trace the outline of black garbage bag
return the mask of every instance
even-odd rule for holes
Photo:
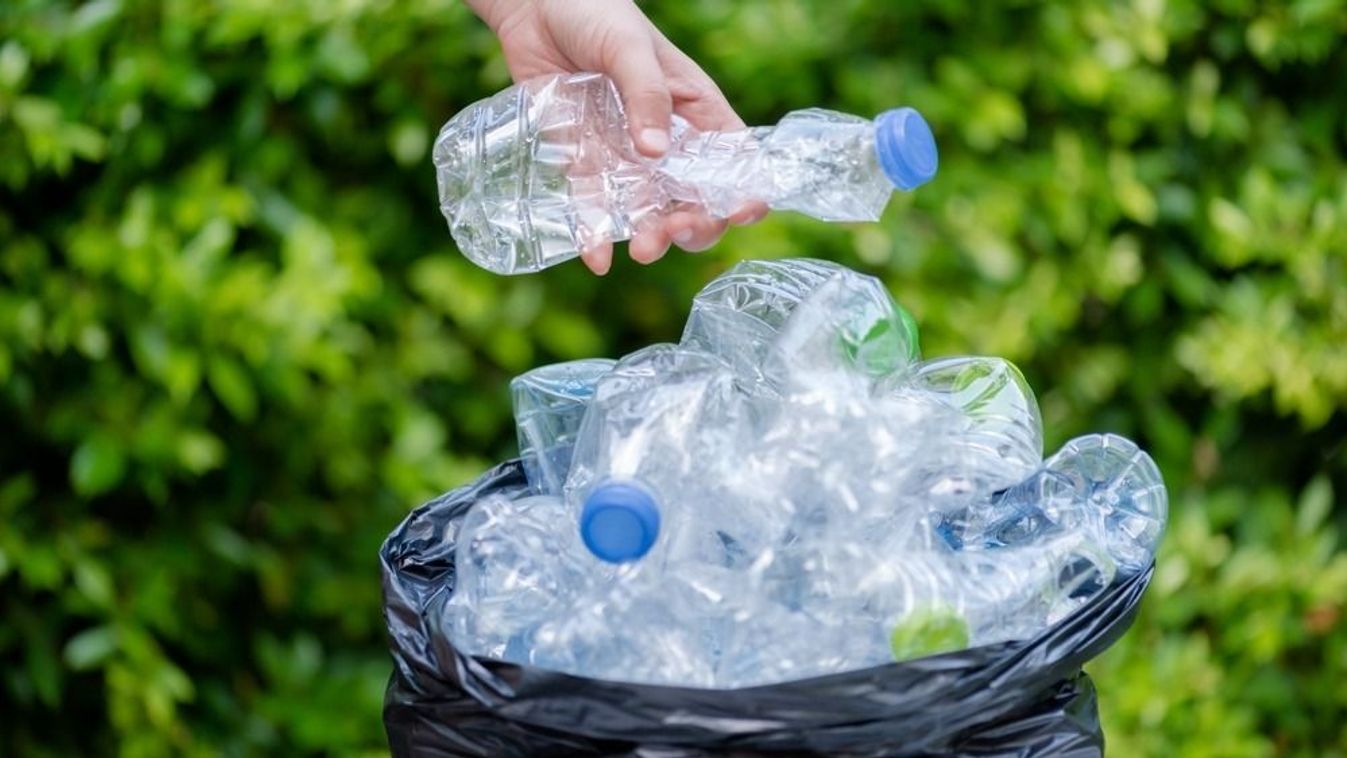
[[[459,522],[475,500],[488,493],[519,494],[527,484],[518,461],[502,464],[475,481],[419,507],[388,537],[381,550],[386,618],[395,667],[385,698],[384,718],[393,756],[814,756],[1101,756],[1104,743],[1093,684],[1080,667],[1118,639],[1130,625],[1152,570],[1115,584],[1087,605],[1032,640],[978,647],[849,673],[737,690],[692,689],[595,680],[464,655],[454,648],[443,626],[444,608],[454,585],[454,550]]]

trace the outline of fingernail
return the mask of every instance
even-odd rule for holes
[[[661,154],[666,153],[670,146],[670,141],[667,131],[653,127],[644,129],[640,134],[640,140],[646,150]]]
[[[692,240],[694,236],[694,231],[688,228],[685,228],[678,231],[672,235],[672,239],[681,246],[686,244]]]
[[[611,261],[590,253],[587,251],[582,254],[581,258],[591,272],[598,276],[604,276],[609,270],[611,266]]]

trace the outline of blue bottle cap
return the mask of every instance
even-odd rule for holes
[[[876,131],[876,149],[880,165],[888,178],[898,189],[911,190],[931,180],[936,174],[938,167],[938,152],[934,137],[925,119],[915,109],[904,107],[884,112],[875,119]]]
[[[614,481],[599,485],[587,497],[582,510],[580,523],[581,535],[585,545],[599,559],[613,564],[637,560],[649,551],[658,537],[660,526],[660,513],[654,498],[645,488],[633,483]]]

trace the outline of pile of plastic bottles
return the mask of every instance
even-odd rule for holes
[[[595,678],[698,687],[743,687],[852,670],[951,649],[1031,637],[1080,607],[1118,578],[1147,568],[1164,527],[1168,500],[1159,472],[1143,450],[1114,434],[1078,437],[1044,461],[1042,423],[1033,393],[1016,367],[998,358],[958,357],[921,361],[915,324],[878,281],[835,264],[799,259],[743,262],[707,286],[696,298],[680,344],[649,346],[618,361],[590,360],[547,366],[518,377],[512,385],[522,458],[533,493],[523,498],[488,497],[474,504],[458,531],[456,587],[447,608],[453,642],[466,652]]]

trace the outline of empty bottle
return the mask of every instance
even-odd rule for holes
[[[762,364],[778,333],[799,304],[827,280],[843,270],[840,265],[827,261],[798,258],[779,260],[751,260],[740,262],[710,282],[695,296],[680,342],[682,346],[696,349],[719,356],[732,366],[738,377],[760,380]]]
[[[756,617],[763,604],[750,594],[743,593],[740,577],[726,568],[698,563],[681,565],[676,572],[656,572],[650,563],[615,568],[615,580],[606,586],[597,587],[578,598],[569,613],[552,618],[537,628],[527,662],[533,665],[588,676],[595,675],[627,681],[700,687],[725,686],[716,671],[729,653],[725,642],[738,620]]]
[[[1158,468],[1150,456],[1128,439],[1112,434],[1091,434],[1071,440],[1045,463],[1046,468],[1069,477],[1083,493],[1085,501],[1075,514],[1069,513],[1062,519],[1075,515],[1084,523],[1079,526],[1094,530],[1122,571],[1132,573],[1143,570],[1153,558],[1167,520],[1167,491]]]
[[[609,359],[587,359],[545,366],[516,377],[510,385],[522,464],[531,487],[536,493],[560,495],[569,471],[574,440],[598,380],[612,369],[616,362]]]
[[[1042,461],[1042,423],[1036,400],[1024,377],[1012,363],[996,357],[954,357],[920,363],[911,374],[897,377],[887,390],[923,394],[959,411],[957,415],[928,442],[932,454],[911,487],[926,494],[936,510],[954,511],[992,493],[1017,484],[1040,468]]]
[[[1063,473],[1043,468],[1019,483],[974,502],[961,509],[946,509],[940,515],[935,527],[940,537],[954,550],[994,549],[1028,544],[1048,534],[1060,531],[1074,519],[1072,515],[1085,503],[1086,493],[1082,483]]]
[[[993,549],[1031,544],[1061,531],[1085,535],[1104,548],[1121,573],[1130,574],[1144,569],[1152,560],[1167,518],[1167,493],[1158,469],[1151,458],[1132,442],[1115,434],[1092,435],[1072,439],[1043,464],[1043,468],[1027,479],[959,512],[950,514],[936,528],[950,546],[960,550]]]
[[[714,280],[696,296],[680,344],[717,355],[733,367],[737,376],[751,385],[766,383],[765,369],[774,369],[778,385],[793,366],[810,370],[851,368],[866,376],[891,373],[917,358],[919,351],[916,323],[909,313],[895,302],[878,280],[827,261],[800,258],[741,262]]]
[[[876,220],[894,189],[910,190],[932,179],[939,165],[936,145],[927,123],[909,107],[885,112],[874,120],[814,109],[789,113],[777,126],[703,133],[674,116],[671,149],[661,160],[640,156],[630,138],[620,98],[612,82],[598,73],[541,76],[516,85],[466,108],[443,126],[433,148],[441,206],[457,245],[470,260],[494,272],[508,274],[533,272],[575,257],[584,249],[599,242],[628,240],[638,228],[676,209],[695,205],[724,218],[748,201],[760,200],[777,209],[794,210],[828,221]]]
[[[447,606],[448,624],[457,642],[473,654],[518,658],[530,645],[529,637],[536,625],[569,607],[586,588],[602,581],[607,575],[602,566],[574,544],[574,531],[557,527],[565,521],[566,507],[556,496],[525,497],[514,500],[494,494],[473,504],[460,529],[456,550],[454,591]]]
[[[1019,547],[1000,550],[921,554],[902,560],[874,561],[870,571],[855,581],[857,599],[888,612],[896,626],[915,614],[942,607],[966,624],[970,644],[982,645],[1029,637],[1074,610],[1112,582],[1118,570],[1108,554],[1085,534],[1064,533]]]
[[[752,497],[735,498],[736,508],[720,507],[731,500],[727,482],[739,480],[739,452],[746,447],[748,411],[728,366],[714,355],[672,345],[653,345],[623,358],[599,383],[580,430],[565,490],[586,546],[599,558],[614,563],[642,560],[664,565],[683,560],[730,566],[767,543],[774,520],[761,512],[762,502]]]
[[[878,279],[843,268],[808,294],[780,330],[764,360],[763,371],[769,382],[780,388],[835,393],[868,390],[874,381],[900,373],[920,357],[915,321],[896,302]]]

